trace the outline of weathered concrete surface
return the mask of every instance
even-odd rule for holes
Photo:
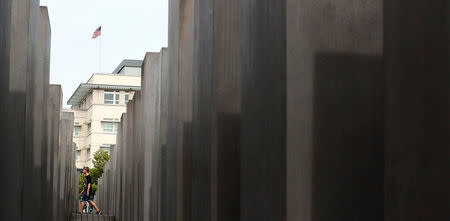
[[[387,91],[385,128],[386,132],[385,142],[384,209],[384,220],[450,220],[450,180],[445,176],[450,170],[450,157],[449,152],[450,142],[449,85],[450,81],[449,56],[450,4],[445,0],[429,1],[422,0],[414,1],[393,0],[395,1],[383,1],[385,10],[384,35],[384,50],[385,56]]]
[[[13,14],[11,10],[12,4],[12,0],[0,1],[0,79],[0,97],[5,103],[0,106],[0,137],[6,144],[0,148],[0,154],[3,156],[9,156],[0,162],[1,168],[11,168],[4,173],[8,177],[12,177],[21,172],[21,156],[24,146],[23,142],[17,144],[14,139],[10,140],[10,136],[18,136],[13,132],[23,131],[24,116],[25,88],[22,84],[18,89],[16,80],[15,82],[14,63],[11,62],[11,36],[12,24],[11,22]],[[0,183],[0,189],[7,189],[10,187],[9,191],[5,191],[5,197],[12,200],[10,201],[4,200],[0,202],[0,220],[18,220],[21,218],[20,209],[20,199],[16,197],[20,190],[21,180],[21,176],[17,179],[8,179]],[[10,112],[18,112],[15,118],[10,118]],[[16,109],[13,102],[20,102],[20,109]],[[14,127],[10,127],[9,120],[16,122]],[[10,146],[14,146],[16,151],[11,151]],[[26,60],[26,57],[22,57],[21,60]],[[20,77],[25,78],[24,73]]]
[[[59,182],[60,158],[60,150],[59,146],[60,142],[59,136],[54,135],[60,133],[60,120],[55,120],[51,121],[49,120],[49,124],[47,128],[49,132],[49,139],[48,145],[50,146],[49,157],[52,161],[50,170],[52,174],[51,173],[52,187],[52,202],[56,202],[51,204],[52,210],[52,220],[57,220],[58,213],[59,195]],[[48,114],[48,119],[54,119],[55,116],[61,117],[62,111],[61,112],[62,100],[62,90],[60,85],[50,85],[49,90],[48,105],[48,109],[47,116]]]
[[[59,128],[55,129],[50,124],[58,126],[60,119],[59,112],[62,104],[59,98],[57,105],[49,105],[57,102],[46,101],[54,96],[58,97],[58,90],[54,90],[49,86],[50,36],[50,25],[47,11],[45,7],[39,7],[39,0],[10,1],[6,0],[0,3],[1,16],[0,49],[1,53],[2,79],[1,91],[5,102],[1,109],[2,123],[1,133],[5,141],[5,148],[2,148],[2,155],[7,156],[1,165],[7,168],[5,181],[1,187],[5,190],[5,205],[1,205],[1,220],[46,220],[52,217],[53,205],[62,203],[58,202],[45,205],[41,202],[49,202],[52,195],[58,196],[56,192],[50,193],[56,179],[60,179],[60,176],[54,177],[54,163],[55,157],[65,157],[53,155],[52,150],[59,148]],[[70,181],[64,179],[59,181],[67,185]],[[62,212],[66,212],[65,207],[59,207]],[[49,95],[49,90],[57,93]]]
[[[192,122],[192,75],[193,61],[194,39],[194,0],[169,0],[169,13],[168,66],[169,83],[168,100],[168,122],[167,137],[169,137],[166,148],[166,194],[165,213],[167,221],[186,220],[190,215],[190,199],[185,198],[191,190],[189,186],[190,180],[184,180],[184,161],[182,157],[185,149],[182,142],[183,138],[183,128],[184,122]]]
[[[255,0],[243,0],[242,18],[243,22],[242,43],[242,98],[241,115],[240,184],[240,220],[255,220],[278,221],[286,219],[286,123],[286,40],[285,1]]]
[[[382,82],[383,78],[381,57],[383,40],[382,14],[382,3],[378,1],[337,1],[287,0],[287,108],[287,220],[346,220],[350,219],[381,220],[382,182],[382,122]]]
[[[50,201],[51,197],[50,167],[49,163],[48,163],[50,159],[48,157],[49,153],[48,136],[49,136],[47,128],[49,120],[47,117],[48,107],[48,101],[50,69],[50,59],[51,37],[51,33],[50,20],[47,7],[40,6],[39,28],[38,37],[39,37],[38,46],[39,50],[37,55],[42,59],[38,63],[40,66],[39,71],[42,71],[43,81],[43,94],[40,95],[43,97],[42,117],[44,126],[42,127],[43,135],[43,148],[41,153],[42,163],[42,170],[41,174],[42,176],[41,180],[42,184],[43,201]],[[45,207],[41,209],[44,211],[44,220],[51,220],[50,216],[51,212],[50,207]]]
[[[1,91],[5,101],[1,108],[1,133],[5,141],[5,147],[0,149],[5,157],[1,165],[8,168],[5,172],[5,180],[2,184],[5,194],[0,213],[1,220],[67,220],[77,201],[76,174],[74,164],[74,149],[72,140],[73,116],[63,120],[65,127],[60,129],[61,118],[62,96],[61,87],[56,85],[49,86],[50,38],[50,25],[47,9],[39,6],[39,0],[24,1],[2,1],[0,5],[1,13],[0,51],[1,73]]]
[[[234,220],[239,219],[239,161],[239,146],[240,140],[234,138],[239,138],[240,89],[241,51],[241,2],[235,0],[226,2],[210,0],[208,1],[195,1],[195,28],[193,86],[193,111],[192,132],[193,138],[192,155],[192,220]],[[225,129],[228,124],[234,124],[234,130]],[[224,180],[226,176],[233,179]],[[223,158],[222,154],[229,155]],[[227,140],[222,138],[229,136]],[[228,117],[233,115],[238,117]]]
[[[32,48],[30,52],[32,55],[29,62],[30,67],[27,73],[27,79],[26,130],[26,147],[34,147],[25,149],[24,162],[24,170],[30,172],[30,175],[24,177],[24,189],[23,198],[24,210],[24,219],[44,219],[44,207],[41,203],[44,199],[44,176],[43,156],[44,148],[45,124],[44,107],[46,103],[45,91],[48,90],[49,78],[45,67],[46,61],[50,60],[49,54],[45,53],[50,45],[45,43],[49,42],[50,35],[47,35],[49,25],[48,14],[41,14],[39,6],[39,1],[30,1],[30,18],[29,31],[34,33],[30,36]],[[40,42],[46,42],[43,44]]]
[[[161,85],[160,94],[161,92],[160,100],[161,98],[160,105],[160,162],[159,167],[160,171],[160,175],[158,179],[160,180],[160,191],[159,195],[160,201],[160,209],[159,207],[160,215],[159,220],[166,220],[165,206],[167,192],[166,191],[166,149],[169,138],[167,133],[169,124],[168,123],[168,109],[169,102],[168,98],[169,90],[169,69],[168,52],[167,48],[162,48],[160,52],[160,59],[161,81]]]
[[[154,220],[157,216],[157,199],[155,195],[158,191],[152,186],[157,185],[158,179],[157,175],[153,173],[157,171],[156,167],[158,163],[153,161],[158,160],[158,154],[160,134],[159,127],[159,116],[160,107],[159,102],[160,90],[160,77],[157,72],[160,57],[160,53],[147,53],[143,63],[142,72],[142,92],[146,98],[142,102],[142,108],[146,110],[143,114],[142,119],[143,125],[147,126],[142,128],[142,144],[145,152],[144,169],[145,176],[144,191],[143,193],[145,197],[144,200],[144,220]]]
[[[24,162],[26,140],[25,138],[27,126],[26,125],[26,99],[27,77],[29,72],[33,69],[33,65],[32,61],[34,58],[33,50],[36,39],[34,33],[30,33],[29,28],[36,30],[29,18],[36,14],[34,12],[39,6],[29,1],[16,1],[2,3],[2,20],[5,15],[5,22],[10,23],[5,25],[4,35],[9,35],[2,44],[8,50],[5,54],[8,60],[3,63],[8,70],[1,74],[7,78],[1,80],[6,82],[5,88],[7,89],[5,96],[6,112],[3,116],[7,117],[2,123],[6,126],[5,131],[5,150],[4,156],[8,156],[5,161],[6,168],[10,168],[7,173],[11,172],[11,174],[6,174],[7,177],[18,177],[15,179],[6,179],[4,183],[7,190],[5,194],[6,199],[11,199],[4,208],[7,210],[2,216],[6,216],[6,220],[19,220],[23,218],[24,201],[22,193],[24,186],[24,176],[17,176],[17,174],[24,174]],[[5,10],[9,11],[4,14]],[[30,156],[28,152],[26,156]],[[32,175],[31,171],[28,175]]]

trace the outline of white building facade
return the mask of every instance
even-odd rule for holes
[[[142,61],[132,60],[124,60],[114,72],[110,74],[99,73],[93,74],[89,80],[85,83],[80,85],[68,101],[68,105],[71,105],[71,109],[65,111],[74,113],[75,117],[74,124],[74,141],[77,145],[76,158],[76,167],[80,169],[85,166],[93,167],[93,155],[100,149],[110,151],[111,146],[116,144],[116,135],[121,116],[126,112],[126,105],[133,96],[135,92],[140,90],[141,86],[141,69]]]

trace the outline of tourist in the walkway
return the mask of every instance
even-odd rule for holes
[[[82,199],[81,203],[80,212],[82,215],[84,208],[86,202],[90,204],[95,208],[96,212],[98,215],[102,214],[102,212],[93,201],[92,198],[92,180],[90,175],[89,174],[89,167],[85,167],[83,168],[83,172],[85,175],[85,182],[84,189],[81,194],[82,194]]]

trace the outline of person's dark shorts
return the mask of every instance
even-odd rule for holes
[[[83,192],[82,199],[82,201],[86,201],[87,202],[92,200],[92,196],[91,193],[88,197],[86,192]]]

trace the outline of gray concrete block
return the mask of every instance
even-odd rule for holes
[[[47,117],[48,121],[47,130],[48,138],[47,136],[48,142],[47,140],[48,150],[47,159],[51,159],[47,163],[48,168],[47,172],[50,174],[51,190],[52,194],[51,196],[52,206],[52,211],[51,215],[52,219],[56,219],[59,201],[59,170],[60,160],[59,156],[60,152],[59,143],[60,125],[60,121],[62,102],[62,88],[58,85],[50,85],[48,93],[49,94],[47,106],[48,108]]]
[[[239,137],[239,120],[241,97],[240,91],[241,61],[241,1],[230,1],[224,2],[211,0],[196,2],[195,15],[195,37],[193,88],[193,119],[192,123],[193,129],[192,164],[192,220],[232,220],[239,219],[239,203],[228,201],[226,197],[239,198],[239,181],[239,167],[234,167],[239,161],[239,139],[233,139],[232,131],[225,132],[218,126],[237,123],[234,133]],[[225,170],[233,168],[238,179],[234,180],[235,184],[218,182],[224,180],[221,176],[227,174]],[[222,160],[223,151],[235,156],[228,156],[228,161]],[[236,121],[223,115],[237,115]],[[218,138],[221,136],[231,136],[228,141]]]
[[[242,70],[241,143],[240,160],[241,164],[240,185],[241,201],[240,220],[285,220],[286,214],[286,110],[286,1],[256,0],[244,0],[242,12],[243,25],[242,30]]]
[[[287,0],[287,85],[287,126],[287,220],[306,220],[349,219],[380,220],[382,212],[381,204],[382,196],[382,146],[383,92],[382,54],[383,42],[383,10],[381,1],[338,2],[334,1],[301,1]]]
[[[4,156],[8,156],[4,162],[9,171],[16,175],[6,174],[7,177],[17,177],[17,179],[6,179],[6,205],[0,206],[7,211],[0,211],[1,220],[59,220],[68,218],[73,207],[75,187],[72,183],[76,181],[74,167],[68,166],[73,160],[72,131],[66,130],[66,134],[60,135],[61,106],[61,86],[49,86],[50,38],[50,24],[47,9],[39,6],[39,0],[24,0],[22,1],[2,1],[0,8],[2,17],[1,22],[2,29],[0,35],[0,60],[2,67],[2,92],[5,102],[0,111],[3,117],[1,120],[5,126],[0,128],[6,144]],[[59,136],[67,138],[61,146]],[[68,122],[71,129],[73,123]],[[51,202],[43,205],[42,202]]]
[[[10,69],[10,56],[11,20],[11,0],[0,1],[0,14],[2,15],[0,21],[0,27],[2,27],[0,31],[0,97],[3,101],[7,101],[6,103],[0,106],[0,139],[6,141],[5,147],[9,147],[8,138],[10,128],[8,122],[9,100],[9,79],[11,74]],[[16,220],[20,218],[18,203],[19,199],[15,198],[12,202],[4,200],[0,202],[0,220]],[[7,164],[18,160],[16,153],[14,153],[8,157],[12,158],[11,161],[7,160],[1,161],[0,165],[5,168],[12,168]],[[9,184],[13,184],[18,185],[17,180],[7,182],[0,182],[0,189],[7,189]],[[18,189],[14,188],[7,191],[5,197],[9,198],[18,193]],[[11,171],[6,171],[6,176],[10,176],[18,172],[18,168],[14,167]],[[0,154],[6,156],[9,152],[9,148],[2,147],[4,148],[0,148]],[[20,152],[23,146],[16,146],[18,152]]]
[[[51,186],[49,168],[49,161],[48,157],[49,153],[48,136],[49,136],[47,128],[49,119],[47,117],[48,107],[47,102],[49,89],[50,61],[51,33],[50,21],[47,8],[41,6],[40,8],[38,39],[38,54],[39,60],[37,64],[39,65],[38,71],[42,73],[43,87],[42,89],[44,93],[40,95],[43,97],[42,117],[43,121],[42,133],[43,133],[42,147],[41,158],[42,163],[41,170],[42,180],[41,178],[42,186],[42,191],[43,195],[41,201],[50,201],[51,197]],[[42,208],[39,208],[43,211],[45,220],[50,220],[51,207],[46,207]]]
[[[166,220],[170,221],[179,220],[186,220],[188,216],[183,212],[190,210],[190,204],[185,204],[184,196],[191,191],[185,184],[183,180],[184,169],[182,160],[180,161],[184,146],[182,142],[183,136],[183,126],[186,121],[192,122],[192,77],[194,46],[194,0],[169,0],[169,13],[168,66],[169,83],[168,100],[168,122],[167,137],[170,137],[167,142],[166,151],[166,203],[165,208]]]
[[[34,5],[30,7],[30,1],[3,1],[1,4],[2,21],[1,42],[2,86],[2,93],[4,97],[5,105],[2,105],[2,123],[6,126],[0,131],[5,135],[4,140],[6,144],[3,153],[8,156],[4,162],[6,167],[10,168],[5,176],[10,177],[14,177],[18,174],[24,174],[24,164],[26,124],[25,118],[26,108],[26,80],[29,72],[33,67],[31,61],[34,57],[32,51],[33,43],[35,43],[35,35],[29,31],[30,25],[30,9],[34,9]],[[13,220],[22,219],[23,215],[22,212],[23,206],[22,199],[23,175],[15,179],[8,179],[4,184],[7,190],[5,197],[11,200],[1,207],[6,210],[1,216],[7,220]]]
[[[160,137],[159,130],[159,109],[160,105],[159,101],[160,91],[160,77],[157,72],[160,57],[159,53],[147,53],[142,66],[142,95],[145,97],[142,102],[142,108],[147,111],[143,112],[142,121],[146,126],[142,128],[142,148],[144,148],[145,155],[144,164],[144,172],[145,176],[144,185],[144,204],[143,206],[144,212],[143,216],[144,220],[154,220],[157,216],[157,205],[158,199],[156,196],[157,190],[155,186],[158,184],[158,176],[155,175],[157,163],[153,161],[158,160],[157,153],[159,146],[159,141]]]
[[[393,1],[384,1],[384,50],[386,70],[386,115],[385,119],[386,135],[385,139],[384,212],[384,220],[445,220],[450,219],[450,213],[448,209],[450,205],[449,179],[441,174],[446,174],[450,171],[449,150],[450,143],[449,136],[450,127],[449,102],[449,54],[448,50],[449,40],[449,5],[447,1],[426,1],[422,0],[411,2],[399,0]],[[414,14],[413,18],[407,14]]]
[[[22,201],[23,205],[23,219],[43,219],[43,207],[38,204],[43,200],[43,192],[35,190],[37,189],[42,190],[42,163],[43,141],[43,119],[44,93],[45,87],[43,66],[45,57],[39,52],[44,50],[45,45],[39,44],[39,22],[40,18],[39,1],[29,1],[26,6],[27,13],[23,15],[28,19],[26,23],[28,26],[24,33],[28,33],[28,42],[24,45],[28,46],[28,62],[26,82],[26,119],[25,144],[26,146],[24,156],[24,172],[30,172],[29,176],[24,176],[23,197]]]

